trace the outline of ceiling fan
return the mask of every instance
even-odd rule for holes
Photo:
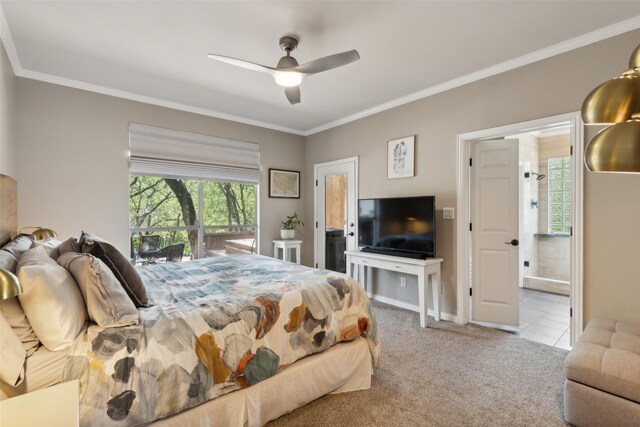
[[[279,41],[280,47],[286,52],[286,56],[282,57],[275,68],[258,64],[243,60],[216,54],[208,54],[209,58],[252,70],[269,73],[274,77],[276,83],[281,86],[285,87],[285,94],[287,98],[292,105],[300,102],[301,100],[299,85],[304,78],[313,74],[329,70],[343,66],[360,59],[358,52],[353,50],[332,55],[321,58],[302,65],[299,65],[296,59],[289,54],[298,46],[298,41],[295,37],[284,36]]]

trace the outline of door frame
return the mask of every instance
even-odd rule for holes
[[[470,319],[470,268],[471,244],[469,226],[471,218],[470,205],[470,171],[469,167],[471,148],[471,144],[479,140],[502,137],[540,129],[564,122],[570,124],[570,142],[574,153],[571,157],[572,167],[572,234],[570,246],[571,255],[571,304],[572,314],[570,322],[571,345],[576,341],[583,329],[583,184],[584,168],[583,164],[584,126],[579,111],[482,130],[457,135],[457,196],[458,218],[456,227],[457,291],[457,319],[460,324],[467,324]]]
[[[350,163],[354,163],[355,168],[354,179],[354,197],[355,201],[354,212],[355,219],[354,233],[354,237],[357,247],[358,237],[357,212],[357,207],[359,182],[358,178],[359,174],[359,156],[354,156],[352,157],[326,162],[314,164],[314,244],[314,265],[317,269],[319,263],[318,242],[318,220],[319,216],[318,207],[318,173],[320,168],[324,167],[333,166]]]

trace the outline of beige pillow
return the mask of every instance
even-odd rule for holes
[[[18,298],[17,296],[0,302],[0,311],[13,330],[16,335],[20,340],[24,349],[25,349],[27,357],[31,356],[40,346],[40,342],[27,318]]]
[[[56,260],[60,254],[58,248],[62,242],[56,238],[52,237],[42,241],[34,241],[31,248],[35,247],[42,246],[50,257],[54,260]]]
[[[0,312],[0,380],[9,385],[16,386],[21,383],[24,377],[24,365],[26,353],[19,338],[16,335],[9,324]]]
[[[42,247],[35,247],[24,253],[19,260],[17,275],[23,287],[23,292],[18,297],[26,315],[38,338],[49,351],[59,351],[70,347],[87,319],[86,308],[80,291],[72,275],[50,258]]]
[[[61,255],[58,259],[58,263],[72,274],[78,285],[86,303],[89,318],[102,327],[113,327],[133,325],[137,325],[139,321],[139,314],[135,306],[112,272],[103,261],[89,254],[68,252]]]

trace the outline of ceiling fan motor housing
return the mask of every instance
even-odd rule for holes
[[[299,65],[297,61],[294,57],[288,56],[283,56],[279,61],[276,68],[281,69],[295,67]]]
[[[288,53],[289,53],[294,50],[295,50],[298,44],[298,40],[295,38],[287,36],[283,36],[285,37],[280,38],[279,43],[281,49]]]

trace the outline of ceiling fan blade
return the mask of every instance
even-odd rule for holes
[[[291,68],[291,71],[295,71],[306,74],[312,74],[340,67],[360,59],[360,56],[356,50],[352,50],[350,51],[344,52],[324,57],[296,67]]]
[[[294,105],[301,102],[301,95],[300,90],[298,86],[294,86],[296,87],[291,87],[285,88],[285,93],[287,98],[292,105]]]
[[[265,72],[273,74],[275,70],[274,68],[262,65],[239,59],[215,54],[208,54],[209,58],[244,68],[256,71]]]

